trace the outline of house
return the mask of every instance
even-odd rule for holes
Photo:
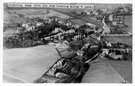
[[[42,22],[38,22],[36,25],[36,26],[40,26],[44,24]]]
[[[29,23],[26,23],[22,24],[22,27],[27,28],[29,27]]]
[[[99,14],[98,12],[94,11],[93,10],[93,14],[96,16],[100,15]]]
[[[110,20],[108,21],[113,21],[113,14],[110,14],[108,18]]]

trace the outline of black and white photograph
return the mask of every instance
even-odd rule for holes
[[[123,84],[127,83],[132,84],[133,82],[132,60],[133,58],[132,54],[133,50],[133,28],[133,3],[56,3],[44,3],[35,3],[30,1],[28,2],[7,2],[3,3],[3,61],[2,59],[3,64],[2,83],[31,83],[35,84],[54,83],[119,83]]]

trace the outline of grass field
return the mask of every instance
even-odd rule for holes
[[[5,11],[4,9],[4,22],[7,23],[11,22],[12,21],[13,23],[17,23],[21,22],[19,23],[24,22],[24,24],[27,20],[25,17],[26,16],[30,17],[28,16],[32,17],[30,16],[38,17],[39,16],[44,17],[48,17],[55,16],[59,17],[63,19],[68,19],[69,17],[69,16],[55,11],[51,10],[46,11],[48,10],[46,9],[9,9],[11,10],[6,9]],[[25,16],[23,17],[21,17],[17,15],[20,15]]]
[[[17,81],[22,82],[20,81],[32,82],[36,79],[43,75],[52,65],[58,58],[60,58],[57,52],[54,47],[55,46],[49,45],[42,45],[44,46],[40,46],[28,48],[21,48],[7,49],[3,50],[3,74],[4,72],[3,78],[5,82],[19,82]],[[17,76],[17,80],[16,78]]]
[[[99,59],[100,62],[93,64],[91,64],[91,66],[84,76],[82,80],[82,83],[118,83],[123,82],[123,77],[122,79],[120,75],[119,77],[119,74],[114,71],[109,65],[109,62],[107,61],[102,60],[100,61]]]
[[[24,24],[27,20],[27,19],[17,16],[19,15],[8,13],[6,10],[4,13],[4,21],[3,22],[8,24],[12,22],[13,23],[19,23],[24,22]]]
[[[36,79],[43,75],[52,65],[58,58],[60,58],[53,45],[43,45],[42,46],[38,46],[29,48],[21,48],[9,49],[5,49],[3,52],[4,55],[3,60],[3,80],[6,84],[6,82],[15,83],[20,83],[24,82],[31,83]],[[82,83],[117,83],[124,82],[124,79],[131,83],[132,81],[132,63],[130,60],[129,62],[125,61],[115,61],[103,60],[99,58],[99,59],[95,60],[100,62],[92,64],[91,65],[91,66],[84,76],[82,80]]]
[[[114,61],[105,59],[97,58],[95,62],[97,61],[97,63],[95,63],[91,64],[91,66],[84,76],[82,80],[82,83],[89,83],[87,82],[91,83],[89,82],[94,83],[121,83],[125,81],[125,79],[128,83],[132,83],[132,62],[130,61]]]
[[[124,30],[124,31],[132,33],[132,24],[133,26],[132,19],[134,17],[130,16],[126,16],[125,19],[125,24],[129,26],[128,27],[124,28],[121,29]]]
[[[113,43],[115,43],[119,42],[124,43],[132,47],[132,37],[121,36],[117,37],[119,36],[112,36],[114,37],[110,36],[112,37],[107,36],[103,38],[105,38],[105,39]]]
[[[71,21],[75,23],[76,24],[81,25],[87,23],[85,21],[78,19],[72,19]]]
[[[128,61],[109,61],[110,64],[121,76],[130,83],[132,83],[132,62]]]

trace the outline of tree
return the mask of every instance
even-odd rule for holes
[[[103,11],[99,9],[97,9],[97,13],[100,15],[103,14]]]

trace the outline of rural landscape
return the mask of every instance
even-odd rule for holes
[[[3,83],[132,83],[132,18],[132,4],[109,4],[87,3],[39,3],[41,4],[33,3],[4,3],[3,16],[4,17],[3,24]]]

